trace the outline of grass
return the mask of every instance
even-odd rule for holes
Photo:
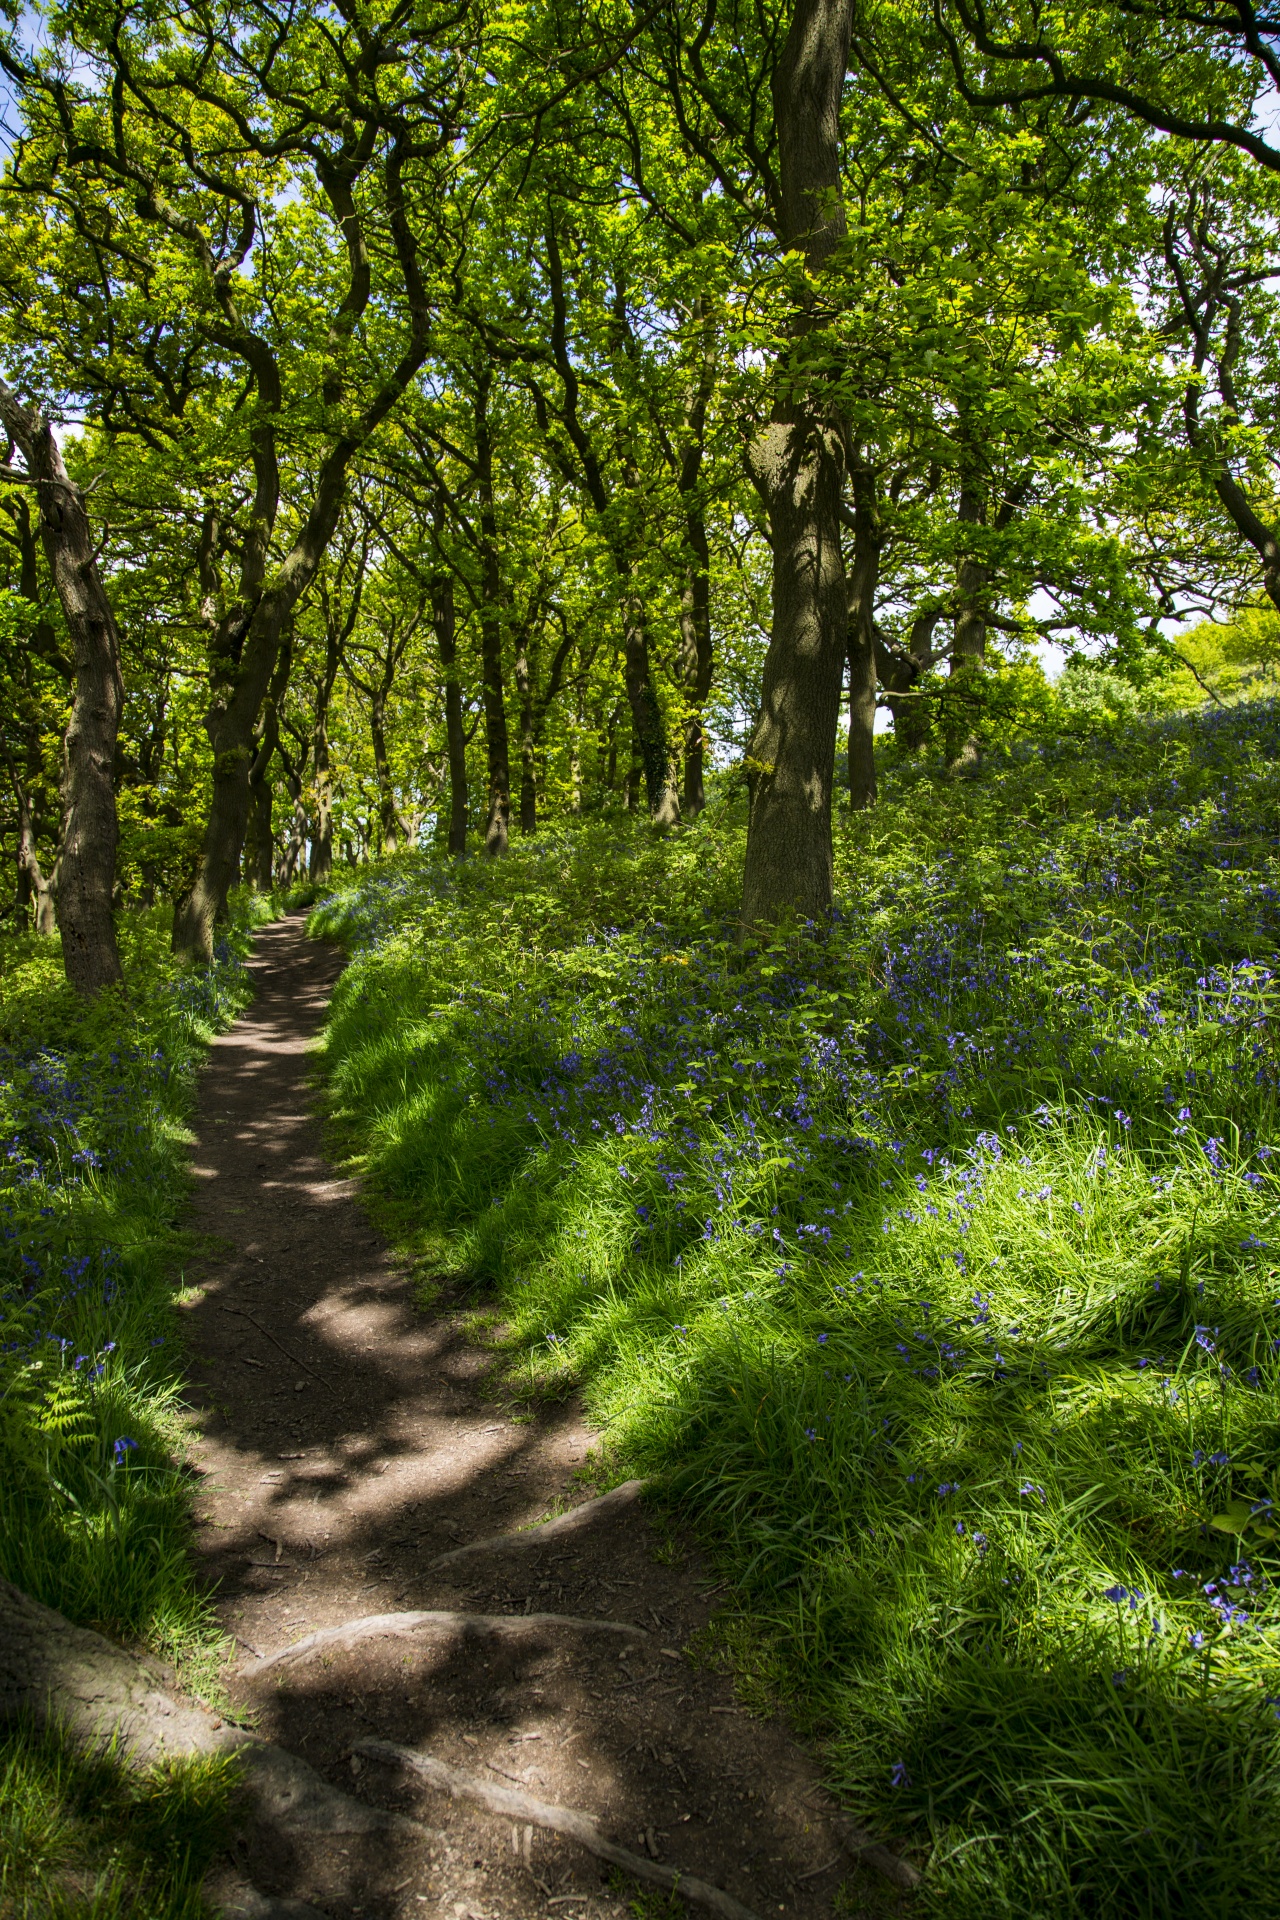
[[[183,1355],[173,1308],[185,1246],[175,1224],[186,1189],[187,1126],[196,1069],[210,1040],[248,998],[242,961],[252,909],[245,903],[208,973],[181,973],[169,955],[168,927],[159,913],[121,917],[126,989],[86,1010],[66,989],[57,941],[8,936],[0,954],[0,1574],[71,1619],[122,1640],[143,1643],[176,1664],[185,1684],[196,1693],[215,1684],[221,1636],[190,1559],[190,1492],[184,1468]],[[198,1888],[214,1830],[225,1840],[225,1770],[200,1767],[138,1781],[109,1758],[91,1764],[18,1728],[0,1747],[0,1914],[95,1917],[145,1911],[156,1920],[184,1920],[200,1911]]]
[[[111,1756],[86,1758],[51,1736],[23,1727],[0,1738],[0,1913],[8,1920],[134,1920],[142,1913],[156,1920],[200,1920],[207,1913],[200,1886],[210,1866],[224,1849],[238,1789],[234,1770],[226,1759],[204,1759],[140,1774],[123,1769]]]
[[[744,827],[731,793],[666,842],[607,820],[549,833],[496,866],[407,857],[341,887],[313,918],[353,953],[334,1002],[326,1041],[331,1097],[406,1244],[485,1285],[505,1315],[509,1373],[532,1394],[583,1389],[619,1472],[651,1472],[710,1542],[734,1588],[725,1637],[823,1745],[833,1786],[860,1820],[914,1843],[929,1865],[922,1910],[951,1916],[1280,1914],[1280,1570],[1272,1503],[1280,1503],[1280,1276],[1276,933],[1280,918],[1280,710],[1261,702],[1213,714],[1126,722],[1109,740],[1026,749],[955,785],[920,767],[887,768],[881,807],[838,828],[839,913],[831,928],[797,928],[748,953],[731,937]]]

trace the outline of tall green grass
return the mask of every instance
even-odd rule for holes
[[[121,918],[126,988],[84,1008],[66,988],[56,941],[10,936],[0,944],[0,1574],[70,1618],[169,1657],[196,1690],[215,1681],[220,1635],[190,1558],[190,1492],[183,1466],[183,1356],[174,1307],[184,1243],[178,1231],[195,1073],[210,1040],[248,998],[242,959],[255,907],[244,901],[208,973],[182,972],[170,957],[167,920],[158,913]],[[145,1910],[155,1920],[186,1920],[200,1910],[199,1882],[210,1849],[199,1834],[222,1828],[229,1783],[216,1768],[134,1782],[111,1760],[84,1762],[18,1728],[0,1746],[0,1913],[104,1919]],[[169,1821],[163,1844],[147,1826]]]
[[[1280,1914],[1280,1566],[1271,1502],[1280,1502],[1280,1308],[1277,978],[1280,714],[1264,705],[1135,726],[1116,741],[1023,752],[956,786],[918,768],[889,771],[879,811],[840,824],[838,919],[744,951],[731,935],[743,826],[731,798],[663,843],[607,820],[548,835],[495,866],[404,859],[337,891],[313,922],[352,949],[327,1030],[331,1097],[406,1239],[497,1290],[514,1376],[543,1391],[581,1383],[621,1468],[656,1473],[717,1548],[733,1580],[740,1646],[825,1744],[832,1781],[858,1815],[928,1854],[926,1909],[959,1916]]]

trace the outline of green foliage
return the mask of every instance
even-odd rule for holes
[[[127,1920],[145,1913],[149,1920],[201,1920],[208,1910],[199,1892],[202,1878],[228,1842],[237,1789],[235,1765],[226,1758],[201,1759],[135,1774],[123,1770],[111,1755],[84,1757],[56,1738],[19,1727],[0,1738],[0,1912],[6,1920]]]
[[[972,780],[941,786],[910,762],[887,769],[885,804],[840,829],[838,919],[744,952],[729,923],[742,836],[733,804],[666,841],[594,827],[547,837],[499,864],[454,867],[408,858],[344,885],[313,919],[352,948],[327,1035],[331,1098],[406,1238],[493,1291],[506,1319],[510,1374],[531,1393],[583,1388],[619,1469],[654,1473],[721,1556],[754,1663],[825,1743],[832,1779],[858,1816],[929,1854],[925,1909],[949,1915],[1273,1913],[1280,1852],[1275,1431],[1280,1418],[1274,1021],[1280,713],[1266,705],[1128,723],[1114,741],[1019,748]]]
[[[182,1249],[172,1226],[184,1187],[185,1124],[194,1073],[210,1036],[246,998],[241,962],[245,910],[208,975],[180,974],[168,952],[168,928],[160,912],[127,917],[121,928],[127,991],[84,1008],[63,981],[56,941],[11,937],[0,956],[0,1108],[4,1229],[0,1255],[0,1572],[67,1616],[199,1661],[210,1639],[210,1617],[187,1562],[188,1495],[181,1467],[181,1350],[172,1314],[174,1264]]]
[[[148,1645],[176,1663],[188,1688],[214,1686],[220,1635],[206,1597],[197,1587],[188,1551],[190,1495],[183,1468],[183,1352],[173,1310],[183,1244],[173,1225],[185,1188],[186,1125],[195,1072],[209,1040],[248,998],[241,959],[254,908],[242,897],[213,969],[202,975],[179,971],[169,952],[168,913],[125,915],[119,927],[127,987],[87,1007],[66,987],[56,941],[11,935],[0,948],[0,1207],[0,1574],[77,1622]],[[224,1763],[199,1763],[138,1779],[109,1756],[81,1760],[52,1740],[17,1729],[0,1742],[0,1914],[52,1920],[113,1920],[145,1911],[153,1920],[197,1920],[200,1880],[224,1839],[233,1776]]]

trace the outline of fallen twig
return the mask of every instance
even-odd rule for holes
[[[514,1533],[491,1536],[448,1551],[430,1562],[432,1569],[454,1564],[469,1556],[490,1552],[513,1551],[542,1547],[549,1541],[573,1534],[635,1502],[648,1484],[644,1479],[637,1479],[626,1482],[607,1493],[537,1526]]]
[[[385,1613],[359,1617],[331,1628],[317,1630],[287,1648],[264,1658],[254,1672],[258,1674],[273,1666],[306,1657],[324,1647],[348,1647],[363,1639],[431,1631],[471,1636],[518,1638],[527,1634],[557,1628],[612,1634],[640,1641],[649,1639],[645,1630],[629,1623],[550,1614],[494,1615],[445,1610]]]
[[[336,1397],[336,1391],[324,1376],[317,1372],[305,1362],[292,1353],[250,1313],[246,1310],[233,1307],[219,1302],[220,1310],[245,1318],[289,1359],[322,1384]]]
[[[713,1910],[727,1920],[757,1920],[757,1916],[729,1894],[696,1877],[659,1864],[605,1839],[593,1817],[581,1811],[543,1802],[524,1792],[500,1786],[443,1762],[427,1752],[369,1738],[356,1743],[353,1750],[366,1757],[411,1770],[457,1798],[468,1800],[493,1813],[556,1831],[636,1878],[678,1893],[685,1899]]]

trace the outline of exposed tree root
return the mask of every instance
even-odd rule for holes
[[[547,1544],[575,1534],[633,1504],[649,1484],[641,1478],[623,1483],[614,1489],[538,1526],[517,1532],[488,1537],[451,1550],[430,1562],[432,1569],[455,1565],[473,1555],[538,1549]]]
[[[373,1739],[359,1741],[353,1750],[365,1757],[408,1769],[457,1798],[470,1801],[492,1813],[559,1832],[599,1858],[614,1864],[635,1878],[680,1894],[686,1900],[706,1907],[728,1920],[758,1920],[755,1914],[730,1895],[707,1882],[629,1851],[604,1837],[593,1817],[581,1811],[543,1802],[519,1790],[498,1786],[466,1771],[451,1766],[427,1752]]]
[[[90,1630],[79,1628],[0,1578],[0,1721],[22,1719],[61,1730],[86,1751],[111,1750],[125,1767],[140,1768],[199,1754],[236,1756],[259,1820],[283,1833],[341,1835],[394,1831],[407,1837],[427,1834],[420,1822],[370,1806],[334,1788],[304,1761],[246,1729],[232,1726],[207,1709],[179,1701],[164,1690],[161,1674],[144,1660]],[[299,1905],[245,1906],[250,1894],[239,1889],[245,1915],[293,1914],[301,1920],[311,1911]]]
[[[922,1875],[918,1870],[854,1823],[847,1815],[836,1813],[832,1820],[846,1851],[904,1890],[913,1890],[921,1885]]]
[[[399,1612],[356,1618],[335,1627],[314,1631],[285,1649],[259,1659],[251,1669],[255,1678],[276,1666],[295,1663],[325,1649],[347,1649],[366,1639],[434,1632],[468,1638],[517,1639],[554,1629],[610,1634],[644,1642],[650,1638],[646,1630],[627,1622],[544,1613],[521,1615],[496,1615],[447,1610]]]

